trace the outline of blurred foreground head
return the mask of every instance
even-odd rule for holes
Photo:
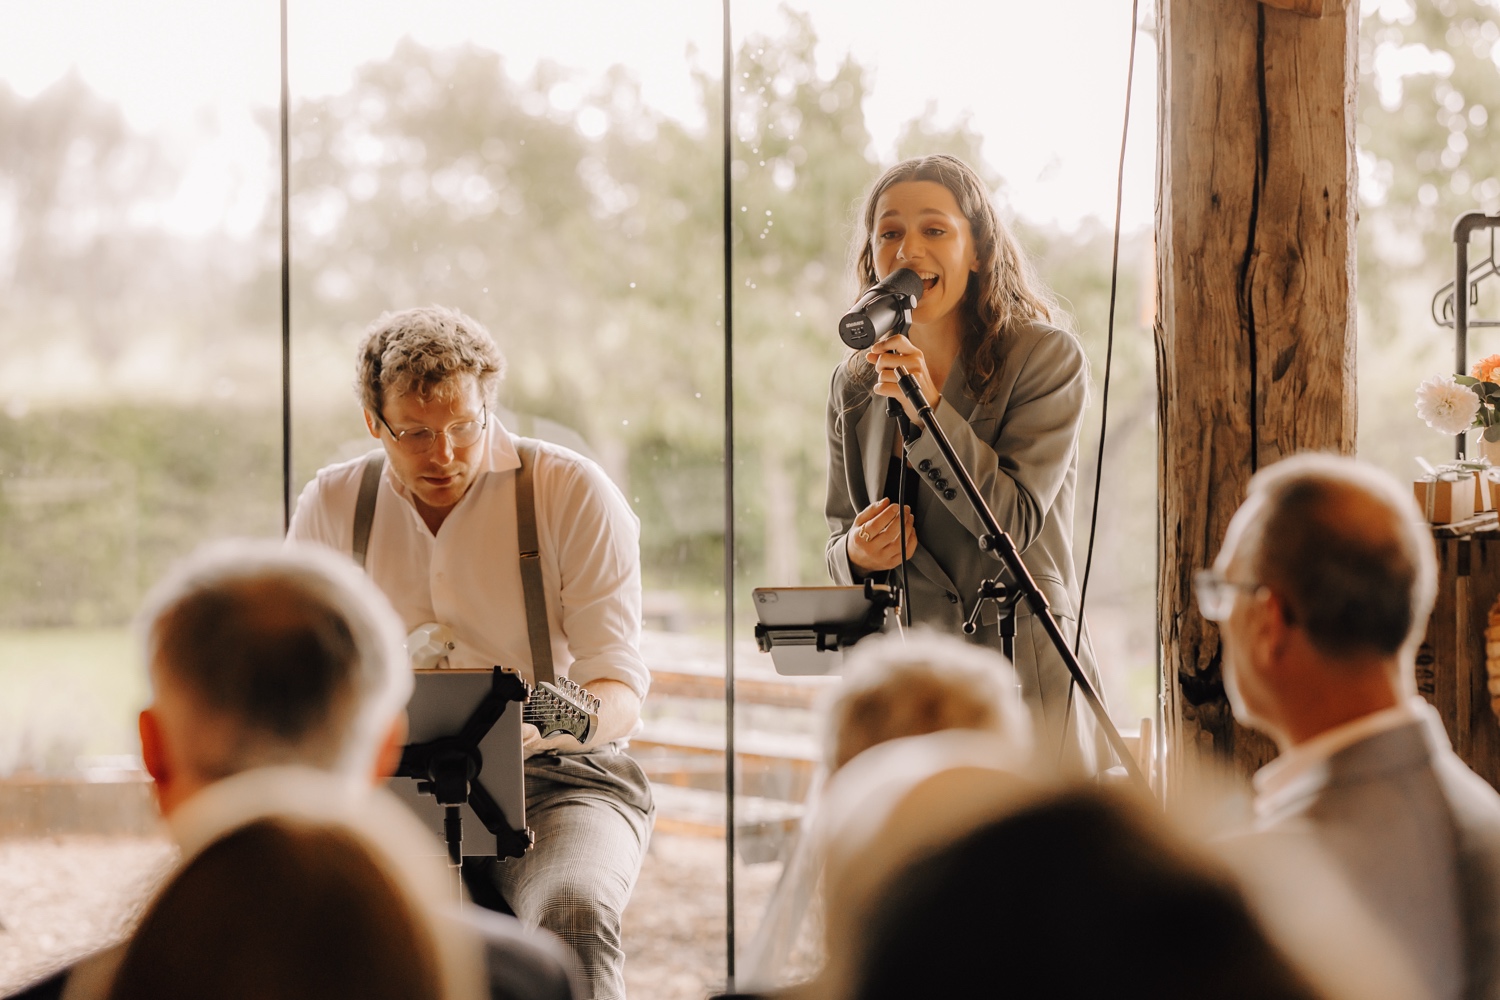
[[[183,865],[152,903],[123,953],[113,980],[112,1000],[254,1000],[258,998],[471,1000],[482,993],[482,955],[478,938],[453,909],[451,884],[433,852],[431,834],[394,797],[344,781],[337,775],[307,768],[255,769],[211,785],[173,814],[172,827],[183,853]]]
[[[143,757],[157,784],[162,810],[167,814],[204,786],[253,768],[297,764],[356,778],[369,778],[404,739],[403,710],[413,683],[403,652],[402,627],[385,597],[348,559],[325,549],[261,541],[234,541],[209,545],[174,568],[150,594],[140,617],[154,701],[141,714]]]
[[[1254,475],[1246,500],[1232,520],[1212,575],[1199,588],[1200,610],[1221,625],[1226,664],[1226,685],[1237,719],[1270,733],[1284,746],[1306,739],[1321,729],[1383,706],[1395,694],[1410,694],[1410,670],[1405,669],[1425,626],[1435,595],[1436,564],[1430,533],[1410,494],[1386,473],[1353,459],[1317,454],[1292,456]]]
[[[277,997],[287,1000],[347,997],[434,1000],[444,996],[434,936],[417,910],[359,840],[345,830],[267,818],[235,831],[203,850],[166,888],[153,903],[128,948],[113,990],[113,1000],[196,1000]]]
[[[864,639],[852,652],[826,713],[826,762],[830,772],[839,769],[864,750],[893,739],[953,729],[984,731],[993,734],[1017,762],[1031,753],[1031,720],[1019,694],[1014,669],[994,651],[928,629],[909,630],[905,639],[891,634]]]
[[[861,909],[862,919],[829,946],[848,949],[847,959],[829,965],[840,972],[831,995],[852,1000],[902,1000],[915,996],[1044,996],[1066,1000],[1126,994],[1169,1000],[1211,997],[1226,1000],[1310,1000],[1317,995],[1261,932],[1232,881],[1162,828],[1161,821],[1131,801],[1093,789],[1041,793],[1019,801],[888,871]],[[829,880],[830,921],[841,904],[842,884]],[[897,813],[934,805],[920,798],[897,808]],[[958,782],[948,789],[950,797],[965,790]]]

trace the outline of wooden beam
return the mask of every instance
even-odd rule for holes
[[[1346,13],[1349,0],[1259,0],[1267,6],[1311,17],[1324,17]]]
[[[1353,453],[1356,421],[1354,268],[1356,205],[1354,129],[1358,10],[1350,7],[1340,17],[1306,18],[1255,0],[1159,0],[1161,81],[1157,236],[1160,538],[1159,609],[1167,706],[1164,729],[1178,767],[1193,751],[1212,751],[1248,774],[1275,754],[1270,742],[1236,724],[1224,697],[1218,631],[1200,616],[1190,594],[1192,573],[1211,563],[1254,470],[1303,449]]]

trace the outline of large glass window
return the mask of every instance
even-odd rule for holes
[[[136,756],[135,715],[146,691],[129,623],[147,588],[174,559],[208,539],[228,534],[278,536],[281,526],[279,317],[275,147],[266,117],[277,95],[276,13],[262,3],[230,2],[208,6],[70,3],[10,8],[0,43],[0,503],[0,835],[0,989],[117,933],[130,905],[171,852],[155,835],[154,810]]]
[[[700,996],[726,975],[724,535],[735,532],[736,917],[739,957],[755,944],[821,761],[814,705],[831,680],[779,678],[751,642],[753,586],[824,584],[825,401],[830,373],[843,355],[835,323],[856,292],[847,262],[858,202],[872,180],[900,156],[954,151],[978,168],[1093,361],[1093,392],[1080,441],[1076,555],[1085,558],[1101,403],[1120,85],[1131,27],[1121,5],[1097,0],[1060,9],[946,2],[913,14],[896,4],[736,3],[730,100],[735,438],[725,453],[721,6],[702,2],[406,5],[290,3],[293,496],[319,467],[370,449],[352,386],[354,342],[379,312],[438,301],[477,316],[495,333],[510,362],[500,417],[511,430],[565,444],[599,461],[642,519],[646,654],[655,679],[635,753],[656,784],[657,834],[625,926],[631,992],[659,998]],[[277,12],[255,3],[112,5],[79,1],[10,11],[0,49],[0,531],[0,915],[0,989],[118,931],[131,901],[170,858],[139,775],[133,715],[146,695],[127,624],[146,588],[173,559],[213,536],[279,534],[282,524]],[[1107,463],[1088,607],[1108,700],[1123,729],[1154,712],[1154,388],[1149,337],[1154,56],[1146,43],[1139,59],[1125,210]],[[816,961],[809,924],[794,928],[776,972],[788,979]],[[736,474],[733,526],[725,524],[725,461]],[[98,915],[81,922],[76,901],[107,898]],[[11,802],[57,801],[23,814]]]
[[[899,4],[865,4],[856,17],[838,3],[783,4],[745,0],[734,5],[733,143],[735,442],[738,606],[737,723],[742,787],[741,856],[760,862],[740,893],[743,974],[782,982],[805,973],[816,960],[816,917],[789,885],[780,886],[768,914],[763,901],[797,841],[786,814],[799,815],[822,758],[814,706],[826,679],[779,677],[749,640],[755,617],[749,597],[754,586],[825,585],[826,406],[831,374],[848,353],[837,336],[839,318],[858,294],[851,265],[863,196],[882,171],[902,158],[931,153],[955,153],[979,171],[1003,216],[1064,308],[1059,322],[1076,332],[1092,365],[1090,398],[1079,445],[1075,551],[1081,575],[1087,551],[1102,403],[1117,158],[1131,27],[1128,4],[1042,5],[928,4],[917,14]],[[1107,460],[1087,612],[1110,712],[1124,731],[1155,715],[1155,381],[1150,329],[1154,130],[1154,58],[1148,36],[1140,51],[1126,189]],[[1084,76],[1065,67],[1089,64]]]
[[[723,706],[723,361],[718,9],[707,4],[652,5],[650,31],[638,30],[644,7],[595,3],[446,5],[435,10],[396,3],[365,4],[351,36],[347,5],[306,0],[293,6],[290,59],[295,456],[297,490],[321,466],[372,449],[351,385],[358,334],[383,311],[436,303],[457,307],[488,326],[509,360],[497,416],[510,431],[563,444],[599,462],[641,518],[646,660],[655,674],[644,729],[631,748],[655,784],[658,813],[653,843],[624,925],[628,989],[641,997],[698,997],[724,976]]]

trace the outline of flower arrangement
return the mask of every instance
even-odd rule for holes
[[[1449,436],[1461,434],[1471,427],[1482,428],[1484,440],[1491,442],[1500,442],[1500,354],[1494,354],[1474,364],[1470,375],[1436,376],[1421,383],[1417,390],[1416,406],[1419,417],[1431,428]]]

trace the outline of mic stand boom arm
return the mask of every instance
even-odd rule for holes
[[[1013,540],[1000,526],[944,431],[938,423],[931,405],[914,377],[903,367],[897,366],[898,384],[955,475],[959,485],[985,531],[978,541],[979,547],[997,557],[1011,573],[1021,597],[1029,603],[1099,723],[1111,748],[1133,780],[1149,795],[1150,789],[1136,762],[1109,716],[1095,688],[1085,673],[1052,614],[1047,600],[1022,560]]]

